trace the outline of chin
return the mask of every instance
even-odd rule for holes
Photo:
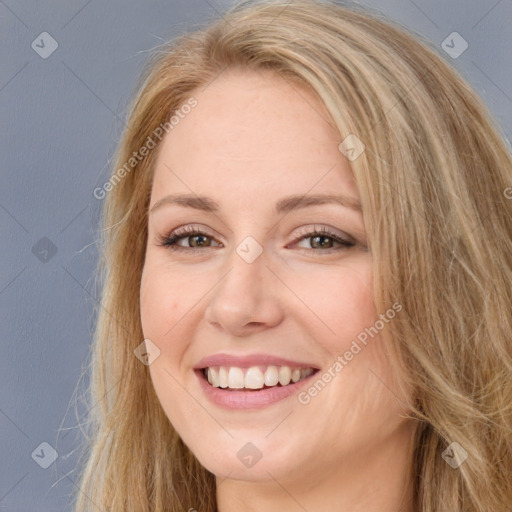
[[[196,457],[203,466],[221,480],[227,477],[231,479],[247,481],[272,481],[276,479],[285,479],[304,466],[305,462],[297,460],[296,453],[303,453],[303,446],[298,446],[294,449],[290,444],[285,445],[282,438],[276,437],[272,440],[264,438],[268,434],[260,433],[259,437],[254,436],[250,437],[251,441],[245,436],[227,440],[223,443],[213,441],[206,446],[192,450]],[[215,451],[207,448],[212,445],[216,446]]]

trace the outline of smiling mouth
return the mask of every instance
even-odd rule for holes
[[[267,365],[263,366],[254,366],[247,368],[243,368],[231,366],[216,366],[204,368],[198,371],[202,377],[209,382],[212,387],[220,388],[229,391],[256,391],[278,387],[284,387],[292,385],[303,380],[319,371],[315,368]]]

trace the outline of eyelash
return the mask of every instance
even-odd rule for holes
[[[206,233],[197,229],[192,226],[181,228],[170,234],[159,238],[158,245],[174,251],[194,251],[203,249],[210,249],[215,247],[183,247],[176,244],[181,238],[188,238],[199,235],[214,239]],[[330,253],[348,249],[356,245],[354,242],[341,238],[327,228],[323,227],[319,229],[315,226],[313,231],[307,231],[294,240],[293,243],[297,243],[305,239],[317,236],[322,236],[330,238],[340,245],[338,248],[318,249],[313,248],[307,249],[302,248],[303,251],[312,252]]]

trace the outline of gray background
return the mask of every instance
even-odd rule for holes
[[[0,511],[69,511],[68,500],[74,485],[77,451],[81,438],[72,404],[73,392],[82,393],[87,383],[87,374],[79,381],[88,357],[98,291],[93,289],[91,276],[97,260],[96,231],[100,202],[91,193],[108,179],[108,166],[121,131],[137,76],[150,49],[196,24],[217,17],[232,2],[207,0],[137,0],[132,2],[88,0],[34,2],[9,0],[0,2],[0,48],[1,156],[0,221],[2,258],[0,268],[0,319],[2,331],[0,370]],[[414,0],[368,0],[360,3],[376,7],[440,45],[455,30],[470,44],[458,59],[445,55],[467,77],[498,118],[508,140],[512,131],[511,0]],[[42,55],[51,49],[49,36],[38,37],[46,31],[59,43],[55,52],[45,59],[31,47],[33,40]],[[38,464],[51,462],[51,449],[41,443],[46,442],[57,450],[59,457],[45,470]]]

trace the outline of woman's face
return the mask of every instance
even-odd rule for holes
[[[398,439],[404,439],[404,424],[393,368],[385,357],[380,333],[399,311],[399,305],[379,320],[373,301],[372,254],[368,249],[358,192],[348,161],[338,147],[342,141],[330,123],[326,109],[310,92],[271,73],[237,72],[223,73],[205,89],[192,94],[198,104],[187,112],[162,141],[157,160],[150,204],[147,250],[141,285],[141,316],[144,335],[161,351],[149,367],[154,389],[170,422],[201,463],[215,475],[243,480],[305,481],[311,486],[315,479],[352,472],[370,461],[386,469]],[[209,366],[213,385],[207,382],[203,369]],[[170,247],[161,244],[170,235]],[[170,201],[170,195],[182,198]]]

